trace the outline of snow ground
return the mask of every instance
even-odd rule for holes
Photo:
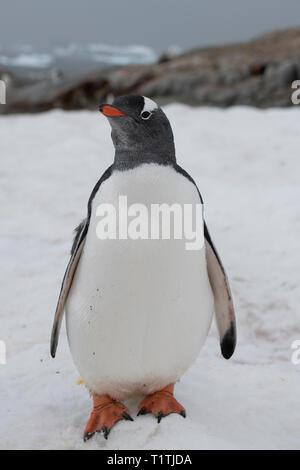
[[[238,347],[230,362],[221,357],[214,326],[197,361],[176,387],[176,396],[187,409],[187,419],[173,414],[158,424],[151,415],[139,417],[133,422],[118,422],[106,442],[100,434],[84,444],[82,433],[90,412],[91,402],[84,386],[77,384],[79,377],[72,362],[63,328],[55,361],[49,356],[49,338],[58,293],[69,253],[73,229],[85,215],[87,199],[94,184],[111,161],[113,153],[108,122],[95,112],[71,112],[53,111],[44,114],[0,117],[1,277],[0,337],[7,345],[7,365],[0,365],[0,449],[294,449],[300,447],[300,365],[293,365],[291,344],[294,339],[300,339],[299,300],[299,240],[300,224],[299,201],[299,112],[298,108],[279,110],[257,110],[248,108],[214,109],[199,109],[173,104],[165,108],[174,129],[178,161],[196,180],[204,198],[207,223],[230,276],[238,318]],[[131,413],[135,417],[137,399],[128,402]]]

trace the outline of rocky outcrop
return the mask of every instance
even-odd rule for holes
[[[12,78],[7,94],[7,105],[0,108],[1,112],[30,112],[46,110],[54,108],[72,109],[95,108],[99,102],[106,100],[109,95],[115,96],[127,93],[137,93],[151,97],[161,103],[178,101],[194,105],[209,105],[225,107],[233,105],[247,105],[260,107],[291,106],[291,83],[300,78],[300,27],[286,30],[276,31],[246,43],[196,49],[176,57],[164,55],[157,64],[128,66],[97,71],[84,76],[68,79],[58,75],[44,80],[23,85],[15,84]]]

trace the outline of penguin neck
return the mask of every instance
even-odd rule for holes
[[[143,164],[147,164],[154,163],[160,165],[169,165],[174,166],[176,163],[175,149],[171,148],[164,152],[152,152],[133,150],[124,150],[116,149],[113,167],[118,170],[126,170],[135,168]]]

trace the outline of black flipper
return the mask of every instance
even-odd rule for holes
[[[221,261],[212,241],[206,225],[204,222],[204,231],[208,274],[214,297],[214,302],[215,312],[220,341],[221,351],[224,358],[229,359],[232,355],[235,349],[236,343],[236,325],[234,309],[230,288],[226,273]]]
[[[229,284],[225,270],[220,258],[213,243],[205,222],[204,223],[205,249],[206,249],[207,269],[209,278],[214,297],[214,304],[216,319],[220,340],[221,351],[224,358],[229,359],[232,355],[235,349],[236,343],[236,324],[234,308]],[[187,178],[190,182],[194,184],[198,192],[201,203],[203,204],[203,200],[196,183],[190,175],[183,169],[179,165],[175,164],[174,169]]]

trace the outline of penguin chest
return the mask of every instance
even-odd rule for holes
[[[162,224],[169,222],[161,217],[160,233],[152,225],[154,217],[150,215],[154,205],[179,206],[200,204],[199,196],[195,187],[187,178],[169,167],[147,164],[132,170],[113,172],[111,177],[102,184],[93,201],[90,223],[82,255],[74,277],[66,308],[67,329],[71,352],[82,378],[90,390],[99,393],[108,393],[119,399],[136,392],[149,393],[179,379],[195,359],[207,335],[213,311],[212,291],[208,280],[204,245],[197,249],[187,249],[185,236],[174,238],[176,220],[170,223],[170,237],[166,226],[165,238],[162,237]],[[119,206],[126,202],[127,220]],[[146,214],[148,218],[148,233],[144,225]],[[104,223],[105,209],[107,216]]]

